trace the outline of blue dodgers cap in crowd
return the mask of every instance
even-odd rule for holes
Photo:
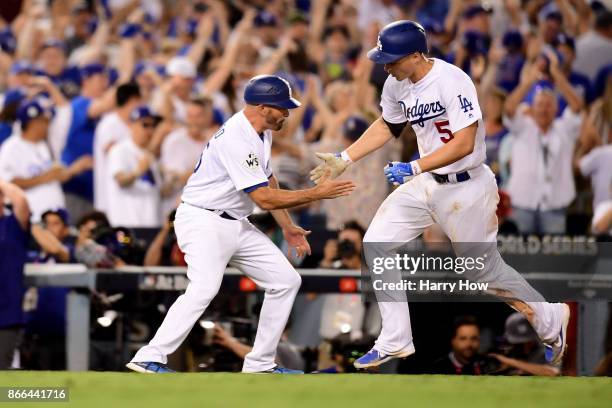
[[[12,55],[15,51],[17,46],[16,39],[10,27],[0,30],[0,49],[4,52]]]
[[[521,48],[523,44],[523,37],[519,30],[510,30],[505,32],[502,39],[502,45],[506,48],[515,50]]]
[[[57,48],[65,52],[66,51],[66,47],[64,42],[60,40],[56,39],[49,39],[45,41],[44,41],[41,47],[41,51],[47,48]]]
[[[360,116],[351,116],[343,123],[342,130],[343,135],[353,141],[357,140],[368,128],[369,126],[368,122]]]
[[[34,72],[34,68],[29,62],[25,61],[16,61],[18,62],[13,63],[10,69],[10,74],[14,75],[21,74],[33,74]]]
[[[134,109],[130,114],[130,120],[133,121],[137,121],[142,119],[151,118],[157,120],[159,119],[159,116],[152,111],[149,107],[143,105]]]
[[[45,116],[49,119],[53,118],[54,112],[49,102],[50,101],[40,98],[30,100],[28,101],[24,101],[19,108],[17,112],[17,120],[21,122],[22,130],[32,120],[41,116]]]
[[[462,44],[469,53],[474,54],[487,54],[490,46],[490,38],[486,35],[478,31],[473,30],[469,30],[464,33],[462,39]]]
[[[463,14],[463,17],[468,19],[476,16],[482,13],[484,13],[488,14],[492,13],[492,9],[483,5],[479,4],[475,5],[473,5],[467,8],[466,9]]]
[[[575,50],[575,42],[574,38],[567,35],[563,33],[561,33],[556,37],[554,42],[555,46],[561,45],[565,45],[569,47],[573,50]]]
[[[87,78],[97,74],[107,74],[107,70],[105,65],[98,63],[91,63],[93,64],[88,64],[80,68],[80,74],[82,78]]]
[[[420,23],[428,33],[436,34],[440,34],[444,32],[444,28],[442,24],[438,21],[432,18],[426,17],[420,19]]]
[[[555,20],[561,23],[563,19],[562,15],[559,10],[557,6],[554,2],[550,2],[540,9],[538,16],[538,21],[542,22],[546,20]]]
[[[26,96],[25,92],[19,88],[9,89],[5,94],[4,102],[3,106],[5,107],[9,105],[21,103]]]
[[[273,27],[277,26],[277,21],[276,17],[272,14],[268,12],[264,11],[260,11],[256,16],[253,21],[254,26],[259,27]]]
[[[135,64],[133,76],[135,78],[140,75],[146,72],[151,71],[155,72],[161,76],[165,76],[165,67],[153,63],[142,61]]]

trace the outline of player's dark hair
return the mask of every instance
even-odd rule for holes
[[[343,226],[342,230],[355,230],[359,232],[362,238],[365,236],[365,229],[355,220],[351,220],[347,222]]]
[[[123,84],[119,86],[116,91],[116,105],[119,107],[126,105],[130,99],[135,98],[140,98],[141,96],[140,90],[138,85],[133,82],[128,82],[130,83]]]
[[[453,325],[451,338],[454,338],[457,334],[458,331],[460,327],[467,326],[474,326],[480,329],[480,327],[475,317],[470,315],[466,315],[464,316],[459,316],[455,318]]]

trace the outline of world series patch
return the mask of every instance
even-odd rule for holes
[[[250,153],[247,158],[244,162],[244,165],[251,170],[253,170],[259,167],[259,162],[258,158],[254,153]]]

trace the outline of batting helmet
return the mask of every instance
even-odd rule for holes
[[[293,109],[301,106],[300,102],[292,97],[290,84],[285,80],[277,76],[269,75],[259,75],[251,79],[246,86],[244,93],[244,99],[247,104],[256,105],[267,105],[287,109]]]
[[[369,59],[378,64],[385,64],[392,63],[410,54],[417,52],[427,53],[428,51],[425,29],[419,23],[408,20],[401,20],[386,25],[380,32],[378,36],[377,46],[369,51],[367,55]]]

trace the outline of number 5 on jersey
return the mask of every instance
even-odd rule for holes
[[[443,143],[447,143],[454,138],[454,136],[450,129],[444,127],[449,125],[449,120],[446,120],[442,121],[434,122],[436,128],[440,134],[445,134],[449,136],[441,136],[440,138]]]

